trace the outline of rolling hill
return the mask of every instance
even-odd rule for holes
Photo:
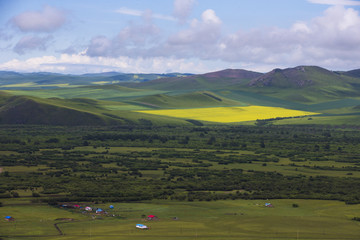
[[[109,123],[116,123],[116,121],[93,113],[72,108],[53,104],[54,100],[48,100],[46,104],[44,100],[31,97],[16,96],[1,97],[0,118],[0,123],[5,124],[34,124],[57,125],[105,125]]]
[[[322,87],[342,88],[340,87],[351,87],[351,83],[356,80],[345,75],[341,74],[320,67],[314,66],[299,66],[294,68],[280,69],[275,69],[268,73],[264,75],[254,79],[249,82],[248,86],[261,87],[293,88]]]
[[[207,107],[233,106],[240,106],[245,104],[237,101],[221,97],[211,92],[203,91],[195,92],[177,95],[175,96],[171,96],[163,94],[152,95],[132,100],[131,102],[153,108],[184,108]]]
[[[143,107],[139,108],[135,105],[117,102],[97,100],[86,98],[60,99],[61,98],[41,98],[30,96],[17,96],[6,93],[0,91],[0,124],[29,124],[52,125],[77,126],[78,125],[126,125],[149,124],[164,124],[168,123],[179,124],[190,124],[185,120],[179,120],[167,117],[157,117],[130,111],[134,109],[149,109]]]
[[[264,74],[240,69],[228,69],[220,71],[196,75],[182,74],[126,74],[113,72],[97,74],[89,74],[76,76],[46,73],[25,74],[13,72],[0,72],[0,88],[7,90],[0,93],[0,123],[67,125],[141,124],[147,121],[155,124],[160,123],[190,124],[187,120],[139,113],[140,110],[157,109],[174,109],[224,107],[256,105],[317,112],[324,114],[316,116],[316,123],[321,122],[321,117],[324,116],[342,124],[351,118],[353,124],[360,116],[360,80],[358,76],[359,70],[354,70],[346,72],[332,71],[316,66],[299,66],[294,68],[276,69]],[[44,88],[49,82],[60,84],[55,87]],[[69,85],[70,80],[72,84],[80,83],[85,85]],[[115,81],[117,84],[108,84]]]
[[[351,77],[360,78],[360,69],[354,69],[356,70],[346,71],[348,72],[343,72],[343,74]]]
[[[299,66],[299,67],[283,69],[275,69],[268,73],[252,80],[248,84],[248,90],[257,92],[269,96],[275,97],[286,100],[308,104],[315,104],[323,102],[338,100],[351,97],[360,97],[360,79],[336,72],[331,71],[315,66]]]
[[[189,90],[193,91],[202,90],[211,90],[216,89],[223,88],[227,86],[238,85],[245,85],[251,80],[264,74],[240,69],[227,69],[220,71],[183,77],[162,78],[146,82],[136,83],[121,83],[121,85],[135,88],[154,89],[171,91],[178,90]]]

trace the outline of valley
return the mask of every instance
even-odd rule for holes
[[[336,72],[313,66],[302,66],[289,69],[276,69],[266,74],[234,69],[204,74],[137,75],[127,74],[128,80],[119,80],[123,74],[113,73],[72,76],[42,73],[39,81],[27,74],[0,73],[0,212],[2,216],[12,216],[15,221],[0,221],[0,239],[32,239],[217,239],[357,239],[359,234],[360,202],[360,109],[359,78],[356,71]],[[145,231],[134,228],[139,222],[149,225],[150,229]],[[145,218],[151,213],[159,217],[159,221],[150,221]],[[99,214],[94,211],[99,208],[106,209],[106,213]],[[88,206],[95,210],[88,212],[83,209]],[[264,203],[271,203],[272,207],[266,207]]]

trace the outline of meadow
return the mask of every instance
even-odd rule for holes
[[[233,200],[210,202],[186,202],[157,200],[149,202],[125,203],[89,204],[93,207],[99,207],[107,211],[109,215],[100,215],[85,213],[77,209],[66,209],[38,204],[27,205],[25,200],[21,201],[6,201],[0,211],[1,216],[11,213],[16,220],[12,222],[0,221],[0,237],[4,239],[117,239],[223,239],[251,239],[255,240],[266,239],[283,239],[287,240],[304,239],[318,240],[316,239],[357,239],[360,234],[360,223],[351,219],[360,215],[360,209],[358,205],[347,205],[342,202],[335,201],[303,200],[296,200]],[[138,222],[149,226],[150,230],[141,230],[134,228]],[[156,215],[158,220],[147,221],[144,217],[151,214]],[[274,207],[264,207],[267,202],[271,203]],[[114,209],[109,209],[110,204],[114,204]],[[58,226],[61,233],[55,228],[54,223]]]
[[[189,119],[222,123],[228,123],[239,122],[252,121],[266,119],[284,118],[304,116],[317,115],[318,113],[295,110],[288,109],[276,107],[252,106],[248,106],[244,107],[228,107],[206,108],[178,109],[150,110],[146,110],[138,111],[136,112],[145,113],[166,116]]]

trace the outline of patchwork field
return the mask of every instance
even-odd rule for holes
[[[229,107],[207,108],[179,109],[158,110],[154,110],[136,111],[138,112],[159,115],[180,118],[194,119],[197,120],[214,122],[225,123],[252,121],[259,119],[266,119],[279,118],[294,117],[312,115],[317,115],[318,113],[295,110],[288,109],[276,107],[252,106],[245,107]]]

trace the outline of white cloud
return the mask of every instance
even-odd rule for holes
[[[66,13],[63,11],[53,7],[47,5],[40,11],[32,11],[24,12],[18,15],[11,19],[12,24],[18,28],[22,31],[27,32],[51,32],[56,30],[62,26],[66,21]]]
[[[359,12],[354,9],[340,5],[330,7],[319,17],[307,21],[295,22],[290,28],[261,28],[249,30],[239,30],[235,32],[224,34],[222,21],[212,9],[207,9],[198,17],[186,22],[178,31],[168,36],[164,36],[160,28],[152,21],[154,17],[152,11],[134,12],[142,17],[139,21],[131,23],[113,36],[94,36],[86,46],[81,46],[86,50],[81,54],[68,54],[74,53],[74,49],[69,48],[66,54],[61,55],[52,62],[48,59],[30,59],[26,61],[13,60],[1,65],[1,69],[15,67],[20,70],[22,66],[30,71],[39,70],[63,69],[62,72],[70,72],[103,71],[103,69],[111,69],[115,71],[134,72],[163,72],[169,70],[187,72],[204,72],[217,66],[245,68],[264,71],[268,67],[284,67],[300,65],[318,65],[332,69],[341,69],[360,68],[360,17]],[[39,38],[25,41],[16,48],[18,53],[25,53],[33,49],[45,49],[49,40]]]
[[[221,36],[221,21],[216,15],[215,11],[211,9],[208,9],[203,12],[201,16],[201,20],[195,19],[192,20],[188,29],[179,32],[169,37],[168,41],[168,45],[171,46],[182,45],[180,46],[185,47],[192,48],[189,50],[195,50],[200,46],[205,46],[205,45],[217,43]]]
[[[195,0],[174,0],[174,6],[173,15],[183,24],[190,15],[193,7],[195,3]]]
[[[45,51],[47,47],[48,43],[52,38],[52,36],[43,37],[31,36],[23,36],[18,42],[13,49],[14,51],[15,52],[21,55],[24,54],[29,51],[38,50]]]
[[[89,56],[107,56],[111,55],[112,41],[104,36],[98,36],[93,38],[92,38],[89,46],[86,52]]]
[[[353,6],[360,5],[360,2],[355,0],[308,0],[308,2],[316,4],[333,5]]]
[[[358,57],[360,53],[360,17],[358,12],[351,8],[346,8],[343,6],[337,5],[327,9],[321,17],[318,17],[308,22],[295,22],[291,28],[287,29],[271,28],[273,29],[259,29],[246,32],[240,31],[234,34],[228,35],[221,40],[225,46],[217,57],[223,60],[232,62],[245,61],[256,63],[277,64],[287,63],[291,66],[296,65],[309,64],[319,65],[332,68],[347,68],[351,66],[358,68],[360,60]],[[337,62],[338,65],[331,66],[329,65]]]
[[[88,47],[86,54],[93,57],[100,56],[114,57],[119,56],[128,55],[133,57],[146,55],[147,49],[159,43],[159,38],[160,30],[152,21],[152,13],[150,12],[143,13],[143,18],[142,22],[136,23],[131,23],[120,31],[114,38],[110,38],[103,36],[98,36],[92,38]]]
[[[217,25],[221,24],[221,20],[217,17],[215,11],[211,9],[208,9],[202,13],[202,19],[205,24],[210,24]]]
[[[360,52],[360,17],[358,12],[351,8],[338,5],[327,8],[322,15],[307,22],[296,22],[289,28],[265,28],[246,31],[240,30],[234,33],[224,35],[222,31],[222,21],[212,9],[205,10],[199,19],[194,19],[188,22],[187,28],[169,36],[165,40],[160,37],[160,30],[153,24],[148,26],[144,23],[125,28],[113,39],[102,37],[94,38],[89,46],[87,54],[91,56],[99,56],[112,57],[123,56],[151,58],[155,57],[186,59],[199,59],[203,61],[218,61],[230,63],[246,63],[250,66],[260,65],[265,66],[276,66],[285,63],[290,66],[308,64],[334,68],[328,64],[337,62],[339,68],[354,66],[358,68],[360,60],[358,56]]]
[[[144,12],[136,9],[131,9],[126,7],[122,7],[122,8],[117,9],[115,12],[126,15],[137,16],[142,16],[143,13]]]
[[[126,15],[136,16],[140,17],[146,15],[151,10],[144,10],[146,11],[141,10],[128,8],[127,7],[123,7],[116,10],[115,11],[115,12]],[[159,14],[155,13],[151,13],[152,17],[158,19],[171,21],[175,21],[175,18],[171,16],[167,15]]]

